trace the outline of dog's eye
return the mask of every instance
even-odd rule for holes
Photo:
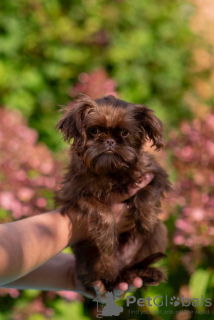
[[[127,137],[129,133],[128,130],[121,130],[121,134],[123,137]]]
[[[89,134],[96,135],[99,133],[99,128],[98,127],[95,127],[91,128],[89,132],[91,133]]]

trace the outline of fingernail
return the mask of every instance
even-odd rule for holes
[[[104,290],[100,290],[102,289],[102,285],[101,281],[98,281],[93,284],[95,285],[93,285],[96,291],[102,292]]]
[[[128,289],[128,284],[126,283],[121,283],[117,286],[118,288],[119,289],[114,289],[114,299],[117,300],[122,299],[124,297],[125,293]]]
[[[122,291],[126,291],[128,288],[128,284],[126,283],[121,283],[117,286],[119,286],[119,289],[117,290]]]
[[[143,283],[142,279],[141,278],[137,278],[133,280],[133,286],[137,288],[138,288],[142,287]]]
[[[150,173],[148,173],[147,176],[147,180],[152,180],[154,176],[154,174]]]

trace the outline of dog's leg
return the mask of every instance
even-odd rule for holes
[[[144,269],[126,269],[122,272],[121,276],[117,282],[117,283],[124,282],[128,283],[132,283],[135,277],[140,277],[143,281],[144,284],[148,284],[164,282],[166,281],[166,276],[160,269],[153,267],[148,267]]]
[[[117,248],[115,256],[116,256],[117,264],[120,268],[120,272],[117,280],[112,283],[112,288],[120,282],[126,282],[131,283],[134,279],[137,276],[141,277],[145,283],[148,283],[165,281],[166,276],[162,271],[156,268],[150,267],[150,265],[160,259],[165,257],[164,251],[165,252],[167,244],[167,230],[164,224],[159,220],[151,233],[141,233],[135,229],[130,230],[131,235],[127,238],[126,233],[121,235],[119,239],[119,244]]]
[[[150,267],[149,265],[165,257],[166,257],[166,255],[160,252],[158,252],[147,257],[141,261],[133,265],[134,266],[124,268],[119,274],[117,278],[115,279],[112,278],[109,282],[104,281],[105,286],[107,290],[112,291],[114,287],[120,283],[121,282],[125,282],[129,284],[131,284],[136,277],[140,277],[143,281],[144,284],[148,284],[164,282],[166,281],[166,274],[159,269],[155,267]]]
[[[91,290],[95,281],[99,280],[99,275],[100,274],[95,272],[95,266],[100,259],[100,252],[98,248],[88,241],[82,241],[72,246],[75,255],[76,261],[76,270],[77,278],[79,279],[86,289]]]
[[[131,215],[134,218],[137,229],[142,233],[146,231],[152,232],[158,220],[158,215],[161,211],[160,206],[160,200],[163,195],[164,191],[168,191],[169,187],[168,179],[164,176],[162,171],[156,173],[152,181],[146,187],[139,190],[134,196],[130,207]]]
[[[76,271],[78,279],[80,280],[87,290],[91,291],[96,280],[101,280],[105,284],[115,281],[119,274],[119,268],[114,253],[111,256],[104,254],[95,246],[89,241],[81,241],[72,247],[75,255],[76,261]]]
[[[79,207],[79,211],[78,218],[81,223],[87,226],[89,237],[98,248],[104,253],[111,255],[115,246],[117,242],[117,236],[115,219],[114,215],[108,206],[94,198],[81,198],[78,203]]]

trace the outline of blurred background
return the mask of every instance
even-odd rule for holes
[[[168,258],[162,263],[168,270],[169,277],[168,282],[157,287],[149,287],[147,291],[140,289],[135,293],[136,297],[163,295],[191,298],[212,298],[212,307],[192,307],[173,306],[132,308],[132,315],[122,301],[117,303],[125,307],[119,319],[164,319],[169,320],[214,319],[214,177],[214,36],[214,2],[210,0],[175,1],[167,0],[133,1],[123,0],[19,0],[15,1],[1,0],[0,5],[0,192],[0,219],[2,223],[24,218],[54,208],[53,193],[59,184],[67,159],[67,147],[54,127],[59,117],[59,105],[67,105],[81,92],[88,94],[94,99],[112,93],[125,100],[149,105],[164,123],[166,134],[166,148],[156,156],[169,173],[175,191],[164,200],[161,218],[167,226],[169,234]],[[0,320],[14,320],[73,319],[77,320],[96,319],[96,303],[82,297],[74,292],[42,292],[34,290],[19,291],[14,289],[0,289]],[[149,312],[151,315],[139,315],[138,311]]]

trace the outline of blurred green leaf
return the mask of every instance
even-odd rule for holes
[[[5,219],[8,215],[9,213],[10,212],[4,209],[0,208],[0,219]]]
[[[189,282],[191,297],[192,298],[200,299],[202,295],[205,297],[206,297],[206,293],[211,283],[211,279],[212,275],[211,271],[202,269],[197,269],[192,275],[190,278],[190,282]]]
[[[75,318],[75,320],[90,320],[91,318],[83,314],[83,304],[80,302],[75,301],[71,302],[66,302],[62,300],[59,300],[54,304],[56,312],[54,319],[59,320],[70,319]]]
[[[39,290],[31,290],[29,289],[24,291],[24,296],[26,299],[31,300],[38,296],[40,292]]]
[[[43,315],[38,313],[34,313],[36,314],[33,314],[28,317],[27,316],[27,320],[44,320],[48,318]]]

